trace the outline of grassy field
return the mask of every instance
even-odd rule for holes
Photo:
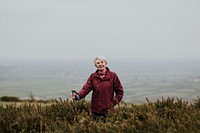
[[[157,133],[169,132],[188,133],[196,133],[200,132],[200,99],[199,97],[191,103],[178,98],[171,97],[171,98],[162,99],[154,102],[148,101],[148,98],[146,103],[142,104],[121,103],[115,107],[115,111],[109,112],[105,120],[101,119],[95,120],[91,117],[90,106],[90,102],[83,100],[79,101],[63,100],[62,99],[49,102],[45,103],[37,102],[38,101],[32,102],[0,102],[0,133],[69,133],[114,133],[140,133],[144,132]]]

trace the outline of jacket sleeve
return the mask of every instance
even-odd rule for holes
[[[123,87],[116,73],[114,76],[113,82],[113,86],[115,94],[114,98],[113,99],[113,104],[115,105],[119,103],[122,99],[124,94]]]
[[[78,96],[79,95],[81,99],[85,97],[92,89],[93,85],[92,84],[92,74],[91,74],[87,81],[83,86],[83,88],[78,92]]]

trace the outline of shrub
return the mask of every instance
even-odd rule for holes
[[[2,96],[1,99],[1,101],[12,102],[17,102],[21,101],[18,97],[12,96]]]
[[[199,105],[199,97],[193,104],[189,104],[181,99],[168,98],[145,104],[138,105],[130,104],[120,105],[116,107],[114,112],[109,112],[105,120],[93,120],[91,116],[90,107],[90,103],[84,100],[78,101],[74,101],[64,100],[60,99],[60,101],[56,100],[49,104],[45,106],[40,103],[26,103],[19,106],[13,105],[0,106],[0,132],[15,133],[19,132],[22,133],[28,133],[32,132],[37,133],[48,133],[46,132],[55,133],[59,132],[62,133],[80,133],[84,132],[91,133],[127,133],[131,132],[135,133],[148,132],[152,133],[175,132],[187,133],[191,132],[193,133],[200,132],[200,113],[199,108],[196,107]]]

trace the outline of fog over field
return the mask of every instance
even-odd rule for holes
[[[69,98],[71,89],[79,90],[87,79],[91,72],[96,71],[92,61],[96,55],[104,55],[108,60],[110,69],[116,72],[119,76],[123,84],[125,91],[125,95],[123,100],[137,102],[144,101],[147,96],[152,100],[164,96],[176,96],[185,98],[190,100],[199,96],[200,84],[200,67],[199,63],[200,57],[200,41],[199,37],[200,33],[200,0],[169,0],[165,1],[155,0],[100,0],[18,0],[0,0],[0,96],[7,95],[15,95],[26,99],[32,91],[35,97],[44,99],[51,98]]]

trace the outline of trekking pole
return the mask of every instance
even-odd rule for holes
[[[74,114],[74,118],[73,116],[74,120],[76,120],[77,111],[77,107],[75,106],[77,106],[77,102],[75,101],[80,100],[80,96],[78,94],[75,90],[72,90],[72,94],[70,95],[75,96],[75,99],[73,99],[72,104]]]

